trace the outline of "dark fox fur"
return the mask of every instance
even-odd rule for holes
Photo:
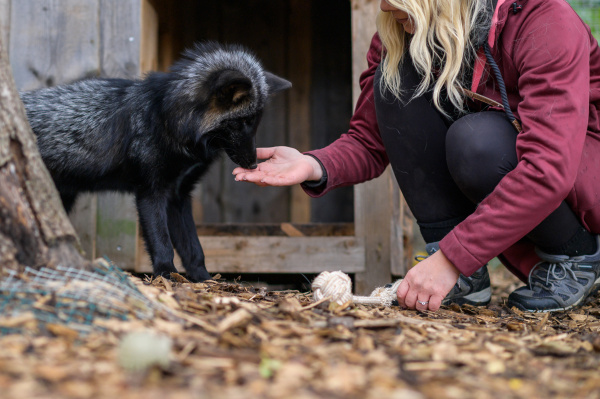
[[[210,278],[205,266],[204,253],[197,237],[191,210],[190,192],[212,162],[224,150],[235,163],[245,168],[256,168],[255,135],[268,94],[292,87],[289,82],[263,70],[256,57],[240,46],[224,46],[211,42],[197,45],[184,53],[184,57],[166,73],[151,73],[142,80],[108,79],[88,79],[71,84],[21,93],[29,121],[36,135],[41,155],[55,182],[66,210],[70,211],[79,193],[108,190],[133,193],[146,246],[152,260],[154,274],[168,277],[176,270],[173,264],[174,248],[178,251],[190,280],[201,281]]]

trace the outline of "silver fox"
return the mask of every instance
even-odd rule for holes
[[[290,88],[291,83],[264,70],[257,58],[245,48],[237,45],[224,46],[214,42],[206,42],[184,52],[182,59],[173,65],[168,73],[151,73],[141,80],[112,79],[88,79],[66,85],[20,93],[29,121],[36,136],[41,155],[57,187],[66,210],[70,210],[80,192],[113,191],[133,193],[146,247],[152,260],[154,274],[168,277],[176,270],[173,264],[174,248],[180,255],[188,277],[191,281],[202,281],[211,278],[205,267],[205,257],[197,235],[192,215],[190,193],[212,162],[224,151],[232,161],[245,168],[256,168],[255,134],[265,105],[270,94]]]

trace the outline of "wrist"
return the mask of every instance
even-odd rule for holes
[[[439,250],[433,255],[437,255],[439,258],[441,262],[446,268],[448,271],[456,275],[457,279],[460,274],[460,271],[456,267],[445,255],[441,250]]]
[[[306,180],[309,181],[319,181],[322,179],[323,175],[323,170],[321,164],[312,156],[308,155],[304,155],[305,158],[311,167],[311,172]]]

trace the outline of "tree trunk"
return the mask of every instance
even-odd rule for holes
[[[90,268],[90,264],[82,256],[76,234],[67,216],[51,177],[44,164],[38,151],[35,137],[29,125],[12,76],[6,50],[0,38],[0,274],[6,269],[21,270],[26,266],[38,269],[42,267],[54,268],[60,265],[69,267]]]

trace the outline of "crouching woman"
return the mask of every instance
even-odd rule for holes
[[[600,112],[600,49],[590,30],[564,0],[381,0],[376,31],[367,57],[368,69],[361,75],[361,93],[347,133],[325,148],[303,154],[289,147],[259,148],[258,158],[265,159],[256,170],[234,169],[236,180],[265,185],[288,185],[301,183],[309,195],[320,196],[339,186],[359,183],[379,176],[390,162],[402,193],[416,219],[430,255],[409,271],[398,290],[399,303],[409,308],[436,310],[443,304],[454,302],[484,305],[490,300],[490,283],[486,263],[497,256],[509,270],[527,284],[510,294],[507,305],[530,311],[553,311],[575,307],[595,292],[600,282]]]

